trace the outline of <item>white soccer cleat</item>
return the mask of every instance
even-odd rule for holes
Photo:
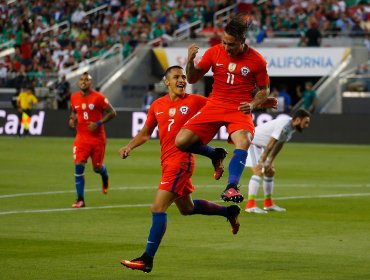
[[[286,209],[278,206],[274,204],[274,205],[268,207],[264,207],[264,210],[269,211],[284,212],[286,211]]]
[[[247,208],[246,207],[245,212],[250,213],[263,214],[267,214],[268,212],[256,206],[256,207]]]

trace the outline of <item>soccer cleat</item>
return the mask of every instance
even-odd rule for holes
[[[228,220],[232,228],[232,232],[235,236],[238,233],[240,225],[238,218],[238,217],[240,213],[240,207],[237,205],[232,205],[227,207],[227,222]]]
[[[105,185],[103,182],[102,187],[102,192],[103,194],[107,194],[109,189],[110,184],[109,183],[109,178],[106,183]]]
[[[272,206],[264,207],[264,210],[269,211],[284,212],[286,211],[286,209],[278,206],[274,204]]]
[[[224,171],[223,161],[225,158],[227,154],[227,151],[223,148],[215,148],[215,156],[213,160],[212,158],[212,164],[214,167],[214,178],[215,180],[219,180],[222,176]]]
[[[140,270],[146,273],[147,273],[151,272],[153,265],[153,259],[148,256],[144,253],[141,257],[131,260],[121,260],[121,264],[125,266],[134,270]]]
[[[235,187],[226,188],[224,192],[221,195],[221,199],[225,201],[225,202],[229,202],[231,201],[237,203],[239,203],[243,201],[244,199],[243,195],[238,192],[238,187],[235,186]]]
[[[81,208],[85,207],[85,203],[84,200],[80,200],[76,201],[73,205],[72,203],[72,208]]]
[[[267,214],[268,212],[256,206],[254,207],[247,208],[246,207],[245,212],[250,213],[263,214]]]

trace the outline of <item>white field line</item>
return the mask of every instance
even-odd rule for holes
[[[290,183],[292,184],[287,184],[281,183],[283,184],[279,184],[279,188],[296,188],[315,187],[344,188],[351,187],[351,188],[358,187],[356,188],[365,187],[370,187],[370,184],[329,184],[331,185],[325,184],[298,184]],[[52,195],[61,194],[74,193],[76,192],[73,188],[72,190],[54,191],[46,192],[42,192],[22,193],[14,194],[0,195],[0,199],[6,198],[19,197],[33,196],[46,195]],[[118,191],[132,190],[136,190],[151,189],[155,190],[157,186],[155,184],[151,186],[146,186],[124,187],[115,187],[112,191],[120,190]],[[209,188],[220,187],[220,185],[195,185],[197,189],[205,188]],[[101,189],[85,189],[85,192],[101,192]]]
[[[87,207],[78,209],[68,208],[47,209],[33,210],[24,210],[14,211],[0,212],[0,215],[21,214],[34,213],[46,213],[55,212],[76,211],[80,211],[102,209],[126,208],[141,207],[150,207],[152,204],[126,204],[124,205],[109,205],[105,206]],[[350,194],[334,194],[306,196],[297,196],[281,197],[277,197],[273,200],[283,200],[300,199],[327,198],[350,197],[359,197],[370,196],[370,193],[352,193]],[[261,198],[256,200],[262,200]],[[213,202],[219,202],[218,200]]]

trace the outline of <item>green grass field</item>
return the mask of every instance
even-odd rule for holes
[[[154,140],[135,150],[127,160],[121,160],[116,151],[129,140],[109,139],[105,162],[109,171],[111,188],[107,197],[101,194],[100,176],[93,173],[90,161],[86,170],[86,202],[88,207],[84,209],[70,209],[75,199],[72,153],[73,138],[30,138],[0,137],[0,279],[196,279],[311,280],[316,279],[351,280],[370,279],[370,146],[301,144],[288,143],[276,161],[275,200],[280,206],[287,208],[287,213],[270,213],[266,215],[247,214],[243,211],[240,216],[241,226],[238,235],[233,236],[227,220],[221,217],[193,216],[182,217],[174,206],[168,210],[168,226],[155,260],[153,271],[149,274],[124,268],[119,264],[122,258],[130,259],[139,256],[143,252],[151,222],[150,206],[160,178],[159,141]],[[192,182],[198,187],[192,198],[202,198],[222,203],[218,197],[226,184],[227,174],[219,181],[213,181],[211,164],[208,159],[197,157],[197,166]],[[241,181],[243,193],[246,194],[250,171],[246,169]],[[229,153],[227,164],[233,147],[223,142],[212,142],[213,145],[226,147]],[[245,207],[244,201],[240,206]]]

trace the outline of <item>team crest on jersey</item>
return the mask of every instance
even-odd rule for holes
[[[250,69],[248,67],[244,66],[243,66],[240,71],[242,76],[244,76],[244,77],[248,75],[250,73]]]
[[[90,110],[93,110],[94,108],[94,104],[89,104],[88,106]]]
[[[180,112],[180,113],[184,115],[188,113],[189,109],[187,106],[182,106],[182,108],[181,106],[179,110]]]
[[[169,116],[172,117],[176,114],[176,108],[170,108],[169,111]]]
[[[85,110],[86,108],[86,104],[84,102],[81,106],[82,110]]]
[[[228,68],[229,72],[233,72],[236,68],[237,64],[236,66],[236,63],[229,63]]]

